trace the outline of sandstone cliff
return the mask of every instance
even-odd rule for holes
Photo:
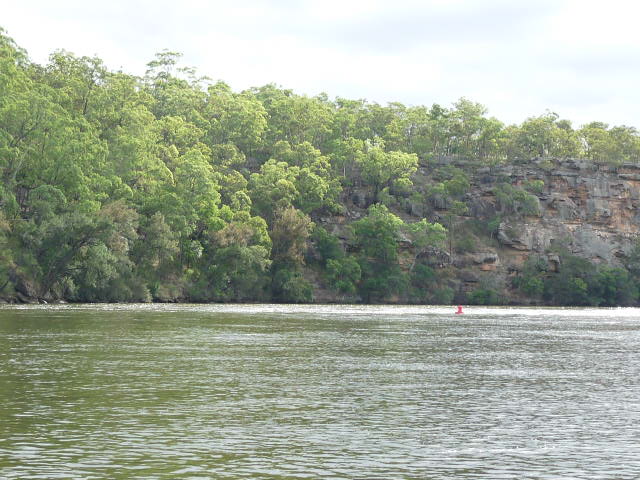
[[[455,222],[454,240],[464,246],[430,252],[428,262],[435,267],[447,272],[448,284],[455,290],[458,299],[464,301],[465,294],[480,288],[490,288],[500,292],[506,303],[527,303],[531,302],[511,286],[511,278],[517,275],[530,254],[545,258],[551,270],[558,268],[558,256],[553,251],[561,247],[596,264],[622,266],[640,233],[640,165],[626,164],[616,167],[578,160],[550,161],[546,160],[524,165],[499,165],[488,167],[468,162],[445,159],[434,165],[420,167],[415,185],[420,191],[428,189],[434,169],[443,165],[452,165],[463,170],[469,176],[471,187],[464,199],[469,211]],[[506,213],[496,197],[496,188],[502,184],[522,187],[536,181],[542,188],[534,193],[537,210],[535,214],[518,215]],[[348,244],[348,224],[366,214],[366,207],[371,200],[366,189],[355,188],[344,203],[349,206],[344,216],[320,218],[316,220]],[[397,213],[407,221],[415,221],[423,217],[446,224],[447,202],[433,199],[428,202],[405,202],[406,208],[396,208]],[[316,287],[316,302],[345,300],[325,288],[320,278],[309,271],[308,278],[313,280]],[[488,235],[478,232],[478,226],[497,220],[497,230]],[[411,250],[408,240],[402,247],[406,250]]]

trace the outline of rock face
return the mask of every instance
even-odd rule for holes
[[[518,273],[529,255],[537,255],[546,259],[550,269],[557,269],[559,260],[553,247],[561,247],[596,264],[621,266],[640,233],[640,166],[627,164],[618,167],[604,166],[584,161],[566,160],[549,163],[480,167],[459,162],[451,164],[463,170],[470,178],[471,188],[465,199],[469,209],[466,220],[476,220],[486,223],[500,216],[501,220],[491,241],[474,241],[472,251],[447,253],[442,251],[429,254],[428,263],[437,268],[447,268],[451,270],[449,285],[462,294],[480,288],[492,288],[500,291],[508,302],[521,303],[526,300],[510,288],[510,278]],[[536,181],[545,185],[535,193],[538,214],[532,215],[512,215],[503,213],[496,197],[496,187],[501,184],[524,187]],[[435,199],[429,206],[410,200],[405,212],[399,212],[409,223],[425,216],[431,221],[443,221],[446,202]],[[358,193],[351,201],[346,216],[350,221],[365,216],[366,193]],[[336,219],[327,219],[330,229],[339,236],[345,223]],[[426,166],[417,173],[420,181],[429,182],[432,172]],[[323,301],[341,301],[323,292],[321,296]],[[416,188],[426,187],[415,182]]]
[[[482,173],[470,174],[473,184],[470,196],[470,212],[472,216],[485,221],[499,213],[496,200],[491,191],[498,182],[505,182],[515,186],[521,186],[533,180],[543,180],[544,188],[536,195],[539,202],[539,214],[526,216],[506,216],[499,225],[496,236],[499,244],[495,249],[496,259],[490,263],[480,262],[478,270],[491,273],[504,287],[508,276],[518,271],[528,256],[534,254],[547,258],[551,268],[557,268],[557,256],[548,250],[552,247],[564,247],[570,252],[598,264],[620,266],[640,234],[640,165],[623,165],[617,168],[597,165],[592,163],[569,160],[556,163],[552,170],[527,166],[514,166],[496,167]],[[509,297],[508,288],[502,291]]]
[[[593,261],[618,265],[620,257],[627,253],[640,232],[640,218],[637,213],[640,202],[640,167],[633,165],[626,165],[619,168],[601,167],[585,162],[566,161],[547,173],[543,171],[514,170],[510,177],[513,184],[520,184],[527,179],[542,179],[545,185],[544,192],[538,195],[540,202],[540,215],[536,217],[527,217],[517,222],[511,230],[519,233],[510,239],[506,231],[508,225],[500,226],[501,239],[505,247],[529,252],[542,253],[554,244],[563,245],[573,253]]]

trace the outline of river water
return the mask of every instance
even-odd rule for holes
[[[465,315],[453,315],[454,308],[423,307],[119,305],[74,306],[0,307],[0,479],[108,478],[187,479],[635,479],[640,478],[640,309],[488,309],[468,307]]]

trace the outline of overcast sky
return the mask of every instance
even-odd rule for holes
[[[384,104],[395,100],[410,105],[439,103],[448,106],[462,96],[486,105],[490,114],[510,124],[551,110],[579,125],[594,120],[640,127],[640,3],[629,0],[594,1],[590,0],[258,0],[213,1],[201,0],[4,0],[0,16],[0,25],[39,63],[44,63],[52,50],[65,49],[79,55],[100,56],[110,68],[141,75],[154,54],[166,48],[184,53],[184,65],[196,67],[200,74],[228,82],[235,91],[272,82],[302,94],[315,95],[324,91],[331,97],[362,98]]]

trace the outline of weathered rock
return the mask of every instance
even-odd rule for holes
[[[459,277],[463,282],[468,283],[477,283],[479,282],[479,278],[477,274],[469,270],[464,270],[460,272]]]
[[[38,302],[37,298],[27,296],[23,294],[20,292],[16,292],[15,296],[17,300],[21,303],[26,304],[37,304]]]
[[[19,275],[15,275],[12,279],[14,283],[14,288],[16,292],[20,294],[24,297],[37,297],[37,290],[35,286],[28,280]]]
[[[472,217],[481,218],[490,218],[496,215],[497,213],[495,202],[495,200],[492,196],[488,198],[482,197],[472,196],[467,203],[469,210],[468,214]]]
[[[424,217],[425,213],[425,210],[423,202],[411,201],[409,203],[409,213],[413,216],[420,217]]]
[[[619,173],[617,178],[620,178],[624,180],[633,180],[640,181],[640,173]]]
[[[531,231],[525,224],[509,224],[502,222],[498,228],[498,240],[505,245],[518,250],[533,250],[533,240]]]
[[[581,214],[578,209],[577,205],[568,197],[558,194],[554,194],[548,202],[547,205],[549,209],[555,210],[557,217],[561,220],[566,221],[573,220],[580,218]]]
[[[434,196],[430,198],[430,202],[433,208],[437,210],[445,210],[448,206],[447,202],[445,198],[440,196]]]
[[[368,200],[366,194],[363,192],[358,191],[354,193],[353,193],[351,197],[351,201],[352,201],[354,205],[360,208],[367,208],[368,204]]]
[[[470,255],[471,258],[474,264],[482,264],[486,263],[488,264],[499,263],[499,259],[498,255],[494,252],[483,252]]]

